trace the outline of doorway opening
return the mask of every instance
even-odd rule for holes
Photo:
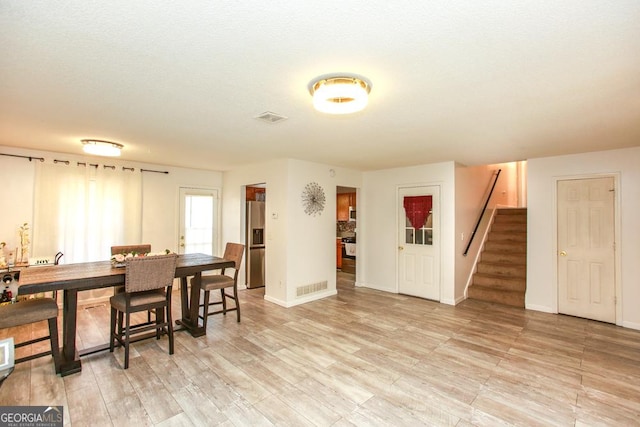
[[[245,257],[245,284],[248,289],[260,288],[264,288],[266,284],[266,265],[265,261],[266,249],[266,219],[265,215],[266,209],[266,183],[259,183],[246,186]]]
[[[336,290],[354,288],[356,279],[357,251],[357,189],[353,187],[336,186]]]

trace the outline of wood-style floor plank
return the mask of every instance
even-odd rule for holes
[[[366,426],[527,426],[640,425],[640,332],[594,321],[467,300],[455,307],[416,298],[353,287],[352,275],[340,274],[336,296],[286,309],[263,300],[264,289],[241,290],[242,322],[237,324],[235,314],[210,316],[206,336],[195,339],[185,332],[176,332],[175,355],[168,355],[168,338],[144,340],[131,345],[130,368],[123,371],[123,349],[83,357],[83,372],[62,378],[55,375],[50,356],[19,365],[0,389],[2,405],[64,405],[64,425],[206,426]],[[78,348],[85,348],[108,342],[109,303],[99,303],[78,309]],[[46,322],[0,331],[0,338],[13,336],[21,340],[47,333]],[[180,314],[178,291],[173,301],[174,318]],[[46,348],[46,341],[33,349],[22,349],[21,355]]]

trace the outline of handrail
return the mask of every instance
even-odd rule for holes
[[[482,209],[479,216],[474,229],[471,235],[465,250],[462,256],[467,256],[468,253],[476,233],[480,225],[482,218],[491,198],[497,182],[499,176],[501,172],[501,169],[498,169],[497,174],[496,172],[495,178],[490,191]]]

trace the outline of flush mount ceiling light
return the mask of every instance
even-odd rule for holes
[[[323,77],[316,79],[309,84],[309,90],[313,98],[313,105],[318,111],[330,114],[347,114],[360,111],[365,108],[368,102],[368,95],[371,89],[371,83],[362,77],[343,75],[339,76]]]
[[[94,155],[114,157],[120,156],[123,145],[115,142],[101,140],[87,139],[81,140],[83,147],[83,152]]]

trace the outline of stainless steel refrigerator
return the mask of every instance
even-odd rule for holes
[[[248,201],[246,209],[246,285],[249,288],[265,286],[265,202],[259,201]]]

